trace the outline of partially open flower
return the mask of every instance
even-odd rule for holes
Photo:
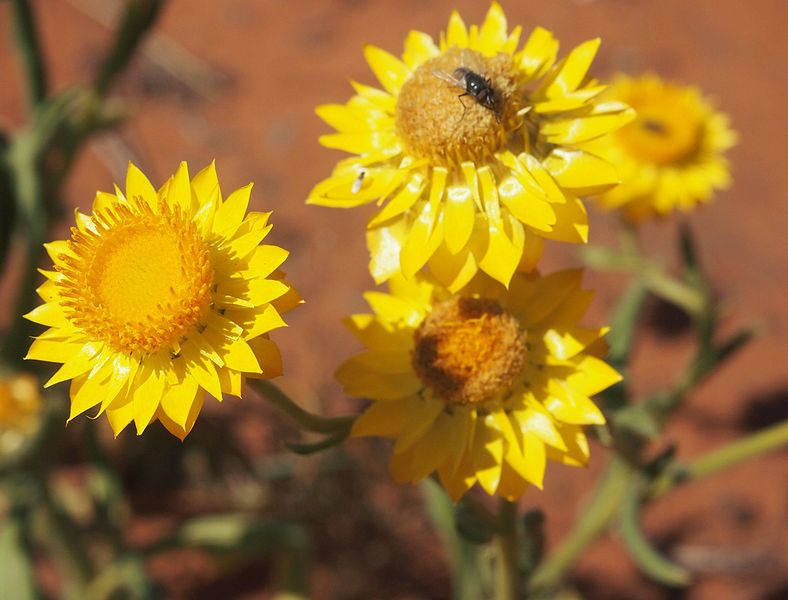
[[[581,289],[581,271],[565,271],[546,276],[515,274],[508,291],[488,277],[476,277],[459,296],[421,277],[391,279],[391,295],[372,291],[365,295],[375,314],[354,315],[347,324],[368,349],[347,361],[336,375],[349,395],[372,399],[372,403],[354,423],[353,436],[384,436],[396,440],[389,469],[397,482],[415,482],[434,472],[455,501],[477,482],[486,492],[514,500],[531,484],[541,487],[548,458],[575,466],[587,463],[589,448],[581,426],[606,422],[590,397],[620,380],[620,376],[600,358],[607,349],[602,338],[606,328],[586,328],[578,325],[593,295]]]
[[[63,363],[46,386],[71,379],[71,411],[69,420],[99,404],[98,415],[105,412],[116,435],[134,420],[138,434],[158,418],[170,432],[182,439],[189,433],[202,407],[205,391],[221,402],[224,393],[241,397],[246,377],[272,378],[282,372],[279,351],[267,334],[284,324],[280,314],[301,301],[277,269],[289,254],[279,247],[260,244],[271,229],[268,213],[246,213],[252,184],[236,190],[223,200],[213,163],[190,180],[186,163],[181,163],[176,173],[157,192],[135,165],[129,165],[125,194],[117,187],[114,194],[98,192],[90,216],[77,211],[71,239],[45,245],[57,270],[43,272],[47,279],[38,292],[45,302],[26,317],[50,328],[34,341],[26,358]]]
[[[35,376],[29,373],[22,373],[4,376],[0,376],[0,456],[11,454],[22,445],[25,439],[34,433],[40,424],[42,401],[39,384]]]
[[[638,78],[619,76],[606,94],[611,100],[626,102],[638,112],[636,120],[598,143],[597,151],[619,169],[622,184],[600,197],[600,203],[604,208],[619,209],[634,223],[653,216],[665,216],[676,210],[691,211],[697,204],[709,201],[716,190],[726,188],[730,183],[729,165],[723,153],[736,143],[737,135],[731,130],[727,115],[716,111],[696,87],[684,87],[665,82],[652,74]]]
[[[368,243],[372,256],[370,270],[378,283],[400,272],[408,279],[428,263],[433,274],[452,291],[460,290],[480,269],[507,286],[515,270],[531,270],[540,257],[544,238],[584,244],[587,239],[587,217],[578,195],[606,190],[619,181],[612,167],[584,149],[588,142],[612,132],[632,118],[632,111],[621,102],[600,102],[597,97],[606,88],[586,76],[600,40],[587,41],[556,64],[558,43],[550,32],[537,27],[519,51],[520,26],[509,33],[501,6],[493,2],[482,26],[467,27],[455,11],[438,44],[426,33],[412,31],[406,39],[402,59],[369,45],[364,55],[385,90],[354,83],[356,93],[346,105],[322,105],[316,112],[338,132],[321,138],[321,144],[354,154],[338,164],[331,177],[319,183],[310,194],[309,203],[346,208],[376,202],[383,207],[368,223]]]

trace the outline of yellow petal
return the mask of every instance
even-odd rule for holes
[[[137,385],[133,391],[133,397],[134,420],[136,427],[137,434],[141,435],[146,427],[153,419],[162,397],[165,385],[166,379],[162,372],[156,369],[150,369],[146,377]]]
[[[134,405],[130,397],[127,397],[112,403],[106,411],[107,417],[114,434],[116,438],[124,428],[131,423],[134,417]]]
[[[199,389],[198,383],[191,378],[187,378],[181,383],[173,385],[168,385],[162,396],[160,403],[162,411],[176,424],[182,429],[184,429],[193,405],[198,396],[202,398],[203,394]]]
[[[212,162],[195,175],[191,183],[200,204],[205,204],[211,198],[215,190],[218,196],[221,201],[221,192],[219,186],[219,182],[215,166],[215,161],[210,161]]]
[[[262,375],[250,374],[251,377],[268,379],[282,375],[283,371],[282,361],[278,346],[271,340],[264,336],[261,336],[247,341],[254,352],[258,362],[262,370]]]
[[[93,368],[103,347],[103,343],[97,343],[89,342],[81,345],[58,370],[44,385],[45,388],[78,376]]]
[[[126,177],[126,198],[131,199],[140,198],[152,208],[156,211],[158,203],[158,196],[156,190],[142,171],[129,161]],[[99,200],[98,195],[96,201],[100,204],[104,199]],[[94,201],[94,211],[98,207]]]
[[[182,161],[170,181],[166,196],[168,202],[171,207],[180,206],[185,214],[191,214],[195,211],[192,202],[192,192],[187,163]]]
[[[407,401],[406,414],[406,420],[397,439],[393,450],[394,454],[405,452],[431,428],[434,421],[443,411],[445,407],[442,401],[431,398],[416,396]]]
[[[369,398],[377,400],[396,400],[411,396],[422,388],[422,382],[413,374],[394,374],[371,371],[365,366],[360,364],[352,357],[339,368],[336,373],[336,378],[343,387],[345,394],[352,397]]]
[[[420,198],[424,189],[425,181],[423,176],[419,173],[414,173],[407,182],[392,199],[388,201],[382,210],[369,221],[368,228],[377,227],[393,217],[397,217],[412,207],[416,201]]]
[[[390,93],[396,95],[399,91],[406,79],[410,76],[411,72],[408,66],[391,54],[375,46],[367,45],[364,49],[365,58],[378,79],[386,90]]]
[[[551,231],[556,221],[556,216],[550,204],[546,202],[544,193],[535,193],[532,187],[528,188],[524,186],[521,179],[522,174],[507,176],[499,183],[498,188],[501,201],[504,205],[518,220],[532,228],[543,231]]]
[[[562,187],[571,189],[574,194],[581,196],[595,194],[607,190],[619,183],[620,179],[617,171],[613,165],[591,153],[575,150],[556,148],[548,155],[543,164],[551,174]]]
[[[582,425],[587,424],[605,424],[605,419],[598,407],[586,396],[578,390],[565,382],[550,378],[548,385],[550,395],[543,403],[546,409],[557,419],[566,423]]]
[[[444,207],[445,227],[444,237],[446,248],[451,254],[455,254],[465,247],[473,230],[475,218],[475,210],[472,193],[468,187],[460,185],[448,186]]]
[[[442,44],[442,50],[455,46],[461,48],[467,48],[469,43],[467,28],[459,14],[456,10],[451,13],[446,33],[445,44]]]
[[[485,56],[495,56],[507,42],[507,25],[506,18],[501,7],[497,2],[493,1],[480,28],[478,44],[478,48]]]
[[[398,219],[391,224],[368,229],[366,236],[367,244],[370,254],[369,270],[376,284],[386,281],[400,272],[400,256],[404,240],[407,234],[406,225],[404,219]]]
[[[526,74],[529,79],[536,79],[541,78],[554,63],[558,53],[559,43],[551,32],[540,27],[536,27],[532,32],[524,47],[520,59],[520,69]]]
[[[575,91],[583,81],[600,45],[600,39],[596,38],[583,43],[573,49],[567,57],[561,61],[552,74],[547,77],[535,94],[537,98],[544,96],[550,98],[562,96]]]
[[[407,66],[414,69],[440,53],[431,36],[425,33],[416,31],[410,31],[406,38],[404,45],[403,59]]]
[[[484,490],[489,494],[494,495],[500,481],[504,447],[504,441],[494,424],[492,415],[487,415],[478,420],[473,444],[472,459],[477,479]]]
[[[405,403],[397,401],[389,402],[374,402],[354,421],[350,435],[356,437],[373,436],[379,436],[392,438],[397,436],[405,422],[406,416]]]
[[[232,235],[241,224],[247,211],[250,196],[253,184],[249,184],[232,192],[216,211],[214,219],[214,232],[223,236],[228,235]]]

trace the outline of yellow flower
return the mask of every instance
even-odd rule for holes
[[[353,423],[353,436],[380,436],[396,439],[389,467],[396,482],[415,482],[436,471],[444,487],[455,501],[477,482],[487,493],[517,499],[531,483],[541,489],[547,458],[575,466],[586,464],[590,451],[581,426],[606,422],[590,397],[620,380],[620,376],[600,358],[607,349],[602,337],[607,329],[587,328],[577,325],[594,294],[581,289],[581,271],[571,269],[540,278],[536,273],[514,275],[508,291],[486,276],[477,278],[458,296],[422,277],[391,279],[391,294],[370,292],[365,296],[375,314],[353,315],[347,324],[368,349],[340,366],[337,376],[348,395],[372,399],[372,405]]]
[[[27,436],[31,435],[38,426],[42,403],[38,380],[31,374],[25,373],[6,376],[0,376],[0,455],[6,455],[11,453],[19,447]]]
[[[33,342],[27,358],[63,364],[45,386],[71,379],[69,420],[100,403],[98,414],[105,413],[116,435],[134,420],[138,435],[156,418],[173,434],[183,439],[190,431],[202,407],[205,391],[221,402],[224,393],[241,397],[245,377],[269,378],[281,374],[280,352],[266,334],[284,324],[280,314],[300,301],[277,269],[289,254],[279,247],[261,244],[272,226],[267,224],[270,213],[246,213],[252,185],[240,188],[223,200],[213,163],[190,180],[186,162],[157,192],[142,172],[130,163],[127,174],[125,195],[117,186],[114,194],[98,192],[90,216],[77,212],[71,239],[45,245],[56,269],[43,272],[47,279],[38,291],[45,302],[26,317],[50,328]]]
[[[696,87],[683,87],[664,82],[653,74],[637,78],[620,76],[609,89],[608,96],[611,100],[627,102],[637,111],[637,119],[599,143],[599,152],[618,168],[623,183],[600,197],[600,204],[607,208],[621,209],[626,217],[635,222],[654,216],[665,216],[676,210],[689,211],[701,202],[709,202],[715,190],[727,188],[731,181],[728,163],[722,154],[735,144],[738,136],[730,129],[728,116],[716,111]]]
[[[364,56],[384,89],[353,83],[356,94],[345,105],[331,104],[318,107],[317,114],[338,132],[320,137],[322,145],[355,154],[339,163],[330,177],[313,188],[308,203],[345,208],[376,202],[383,208],[367,223],[372,275],[379,284],[400,272],[408,279],[428,263],[433,274],[453,292],[462,288],[480,269],[507,286],[514,272],[533,268],[541,255],[544,238],[584,244],[587,240],[587,216],[578,195],[602,191],[617,183],[617,175],[610,165],[583,149],[585,144],[616,129],[632,118],[632,111],[620,102],[600,102],[597,97],[606,87],[585,76],[599,45],[598,39],[582,43],[556,64],[558,42],[550,32],[537,27],[519,51],[520,26],[509,33],[502,8],[494,1],[482,25],[466,27],[458,13],[451,14],[447,30],[437,43],[427,34],[413,30],[406,38],[402,60],[378,48],[367,45]]]

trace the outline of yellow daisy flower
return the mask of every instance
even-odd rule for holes
[[[25,373],[4,376],[0,376],[0,456],[11,454],[21,446],[25,439],[34,432],[39,425],[42,404],[42,400],[38,382],[33,374]]]
[[[611,100],[627,102],[637,111],[637,119],[600,143],[598,152],[618,168],[623,183],[600,197],[600,204],[607,208],[621,209],[626,217],[635,222],[654,216],[665,216],[676,210],[689,211],[699,203],[710,201],[715,190],[728,187],[731,180],[728,163],[723,154],[736,143],[737,137],[730,127],[728,116],[715,110],[696,87],[683,87],[664,82],[654,75],[647,75],[639,78],[619,76],[606,94]]]
[[[117,186],[114,194],[97,192],[90,216],[76,211],[71,239],[45,245],[56,269],[43,272],[47,279],[38,291],[45,302],[26,317],[50,328],[33,342],[26,358],[63,364],[44,387],[71,379],[69,420],[100,404],[98,415],[105,413],[116,435],[134,420],[138,435],[156,418],[181,440],[190,432],[203,405],[204,391],[221,402],[224,393],[241,397],[246,377],[270,378],[282,373],[278,349],[266,334],[285,324],[280,315],[300,301],[278,269],[289,253],[276,246],[261,244],[271,228],[267,221],[271,213],[247,212],[252,183],[222,198],[214,163],[190,179],[186,162],[157,192],[142,172],[130,163],[127,174],[125,195]]]
[[[372,404],[354,423],[352,436],[383,436],[396,440],[389,469],[397,482],[415,482],[435,472],[455,502],[477,482],[488,493],[515,500],[531,484],[541,488],[547,459],[580,466],[588,461],[589,449],[582,425],[605,423],[604,416],[589,398],[622,378],[599,357],[607,350],[602,338],[607,328],[586,328],[578,325],[594,294],[581,289],[581,271],[571,269],[542,278],[535,273],[514,275],[508,291],[488,277],[476,277],[460,295],[452,295],[445,288],[419,276],[406,281],[401,275],[390,281],[391,294],[370,291],[365,297],[375,314],[352,315],[347,324],[368,349],[340,366],[337,376],[348,395],[372,399]]]
[[[616,129],[632,118],[631,110],[620,102],[602,102],[597,99],[605,87],[585,76],[599,46],[598,38],[582,44],[557,63],[558,42],[549,31],[537,27],[519,51],[520,26],[509,33],[502,8],[494,1],[482,25],[466,27],[458,13],[451,14],[447,30],[437,43],[426,33],[413,31],[406,37],[402,60],[375,46],[365,47],[365,57],[384,89],[353,83],[356,94],[345,105],[331,104],[318,107],[317,114],[338,132],[320,137],[321,144],[355,155],[340,162],[330,176],[311,191],[308,203],[345,208],[376,202],[383,207],[368,223],[368,243],[372,257],[369,269],[378,284],[400,272],[408,279],[428,263],[433,274],[452,291],[460,290],[480,269],[507,286],[515,270],[531,270],[540,258],[544,238],[584,244],[587,240],[587,216],[578,195],[605,190],[619,181],[612,167],[583,148],[585,144]]]

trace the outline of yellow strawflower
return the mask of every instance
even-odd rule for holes
[[[10,375],[0,376],[0,456],[11,453],[21,445],[26,437],[32,434],[39,425],[42,403],[40,390],[38,382],[33,374],[25,373]]]
[[[598,38],[581,44],[557,63],[558,42],[549,31],[537,27],[520,50],[520,26],[509,32],[501,6],[493,2],[482,25],[467,27],[457,12],[452,13],[447,29],[437,44],[428,34],[412,30],[406,38],[402,60],[375,46],[366,46],[364,56],[384,89],[353,83],[356,94],[345,104],[322,105],[316,113],[338,132],[320,137],[322,144],[354,155],[338,163],[331,176],[312,189],[308,202],[342,209],[374,202],[383,207],[368,223],[368,244],[371,254],[370,271],[378,284],[399,272],[409,279],[427,263],[433,274],[452,291],[460,290],[480,269],[507,286],[514,272],[533,268],[541,255],[544,238],[584,244],[587,240],[587,216],[578,195],[606,190],[619,180],[612,167],[583,148],[585,144],[616,129],[632,118],[632,112],[623,103],[598,101],[604,86],[586,76],[599,44]]]
[[[698,89],[664,82],[654,74],[636,78],[621,76],[617,78],[605,96],[612,100],[626,102],[637,111],[637,119],[599,143],[598,152],[617,167],[623,183],[600,197],[600,204],[606,208],[620,209],[628,219],[636,223],[652,216],[665,216],[677,210],[690,211],[698,204],[710,200],[716,190],[728,188],[731,180],[728,162],[723,153],[736,143],[737,137],[730,127],[728,116],[715,110]]]
[[[600,358],[607,349],[602,337],[607,328],[586,328],[578,325],[592,298],[592,293],[581,289],[581,271],[569,270],[542,277],[535,273],[514,275],[508,291],[486,276],[475,278],[459,296],[420,276],[407,280],[398,276],[390,281],[390,294],[369,291],[365,297],[375,313],[351,316],[347,324],[367,349],[346,362],[336,374],[348,395],[372,399],[372,403],[353,425],[352,436],[383,436],[395,440],[389,471],[397,482],[415,482],[435,472],[451,497],[456,501],[477,482],[488,493],[515,500],[531,484],[541,488],[547,459],[574,465],[584,465],[590,453],[582,425],[605,423],[604,417],[590,397],[622,379]]]
[[[32,343],[27,358],[63,364],[45,386],[71,379],[69,420],[100,404],[97,414],[105,413],[116,435],[134,420],[138,435],[156,418],[173,434],[182,439],[190,432],[202,407],[206,392],[221,402],[224,393],[241,397],[246,377],[272,378],[282,372],[279,352],[267,333],[285,324],[279,315],[300,301],[278,269],[289,253],[276,246],[261,244],[271,228],[267,221],[271,213],[247,212],[252,184],[242,187],[223,199],[213,163],[190,179],[186,162],[157,192],[142,172],[129,164],[125,194],[116,187],[114,194],[97,192],[90,216],[77,211],[71,239],[45,245],[56,269],[43,272],[47,279],[38,291],[45,302],[26,317],[50,328]]]

